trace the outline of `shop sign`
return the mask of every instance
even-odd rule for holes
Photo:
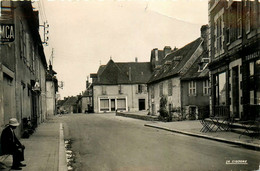
[[[260,51],[257,51],[251,54],[247,55],[246,54],[246,59],[247,61],[255,58],[260,57]]]
[[[14,24],[0,24],[0,41],[3,42],[13,42],[15,39],[15,31]]]

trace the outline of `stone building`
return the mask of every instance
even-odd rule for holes
[[[97,73],[98,74],[91,74],[93,89],[93,98],[94,112],[100,113],[104,112],[127,111],[135,111],[148,110],[148,97],[147,86],[146,84],[152,73],[151,66],[149,62],[115,62],[111,59],[106,65],[101,65]]]
[[[180,49],[176,49],[176,48],[168,53],[161,53],[152,51],[150,60],[152,64],[153,68],[153,72],[152,76],[148,82],[149,98],[149,105],[150,113],[154,115],[159,115],[160,105],[160,99],[165,96],[167,100],[167,108],[168,112],[175,112],[181,115],[182,119],[186,117],[186,115],[190,113],[190,110],[195,111],[194,113],[198,113],[198,107],[202,106],[206,106],[208,103],[208,95],[204,97],[202,93],[203,85],[203,81],[207,82],[208,77],[208,73],[205,69],[207,61],[202,59],[204,58],[208,59],[207,54],[207,25],[206,28],[201,30],[201,37],[188,44]],[[198,64],[202,62],[202,67],[200,71]],[[199,95],[198,92],[202,92]]]
[[[209,55],[211,61],[209,65],[210,73],[210,77],[212,88],[212,94],[210,102],[211,115],[215,116],[216,115],[227,116],[243,120],[254,119],[259,116],[260,111],[259,107],[260,103],[260,4],[258,0],[245,0],[239,1],[217,0],[210,0],[208,12],[209,14]]]
[[[46,96],[45,98],[46,84],[45,80],[47,65],[40,36],[38,31],[39,27],[38,11],[34,11],[32,6],[31,1],[0,1],[1,9],[1,14],[0,18],[1,24],[0,62],[0,123],[1,129],[6,125],[11,117],[16,117],[21,124],[17,130],[17,135],[20,136],[23,130],[23,120],[30,120],[35,128],[39,123],[43,122],[46,117]]]
[[[84,113],[92,113],[93,111],[93,100],[92,96],[93,98],[92,94],[93,96],[92,89],[93,91],[93,86],[90,82],[89,84],[89,80],[87,80],[86,83],[86,89],[82,94],[80,101],[81,105],[80,104],[81,108],[81,112]]]
[[[57,94],[56,94],[58,91],[58,81],[56,77],[56,73],[57,74],[53,69],[52,65],[50,64],[49,63],[49,67],[47,71],[46,78],[46,92],[47,116],[52,116],[56,114],[57,114]]]

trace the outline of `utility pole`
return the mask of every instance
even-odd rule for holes
[[[43,35],[44,39],[43,37],[43,42],[42,43],[47,46],[48,46],[48,42],[49,38],[48,36],[49,32],[48,27],[49,29],[49,25],[47,21],[46,22],[45,21],[43,25],[39,25],[39,26],[43,27],[44,31]]]

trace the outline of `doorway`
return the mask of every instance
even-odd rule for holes
[[[232,94],[233,104],[232,102],[233,108],[233,117],[239,117],[239,79],[238,66],[237,66],[233,68],[232,69]]]
[[[145,99],[139,99],[139,111],[144,110],[145,110]]]
[[[115,99],[111,99],[111,111],[115,111]]]

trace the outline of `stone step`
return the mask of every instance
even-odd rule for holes
[[[232,129],[231,130],[231,131],[238,134],[245,135],[252,137],[258,136],[259,138],[259,133],[255,131],[251,130],[247,130],[242,128],[234,128]]]

